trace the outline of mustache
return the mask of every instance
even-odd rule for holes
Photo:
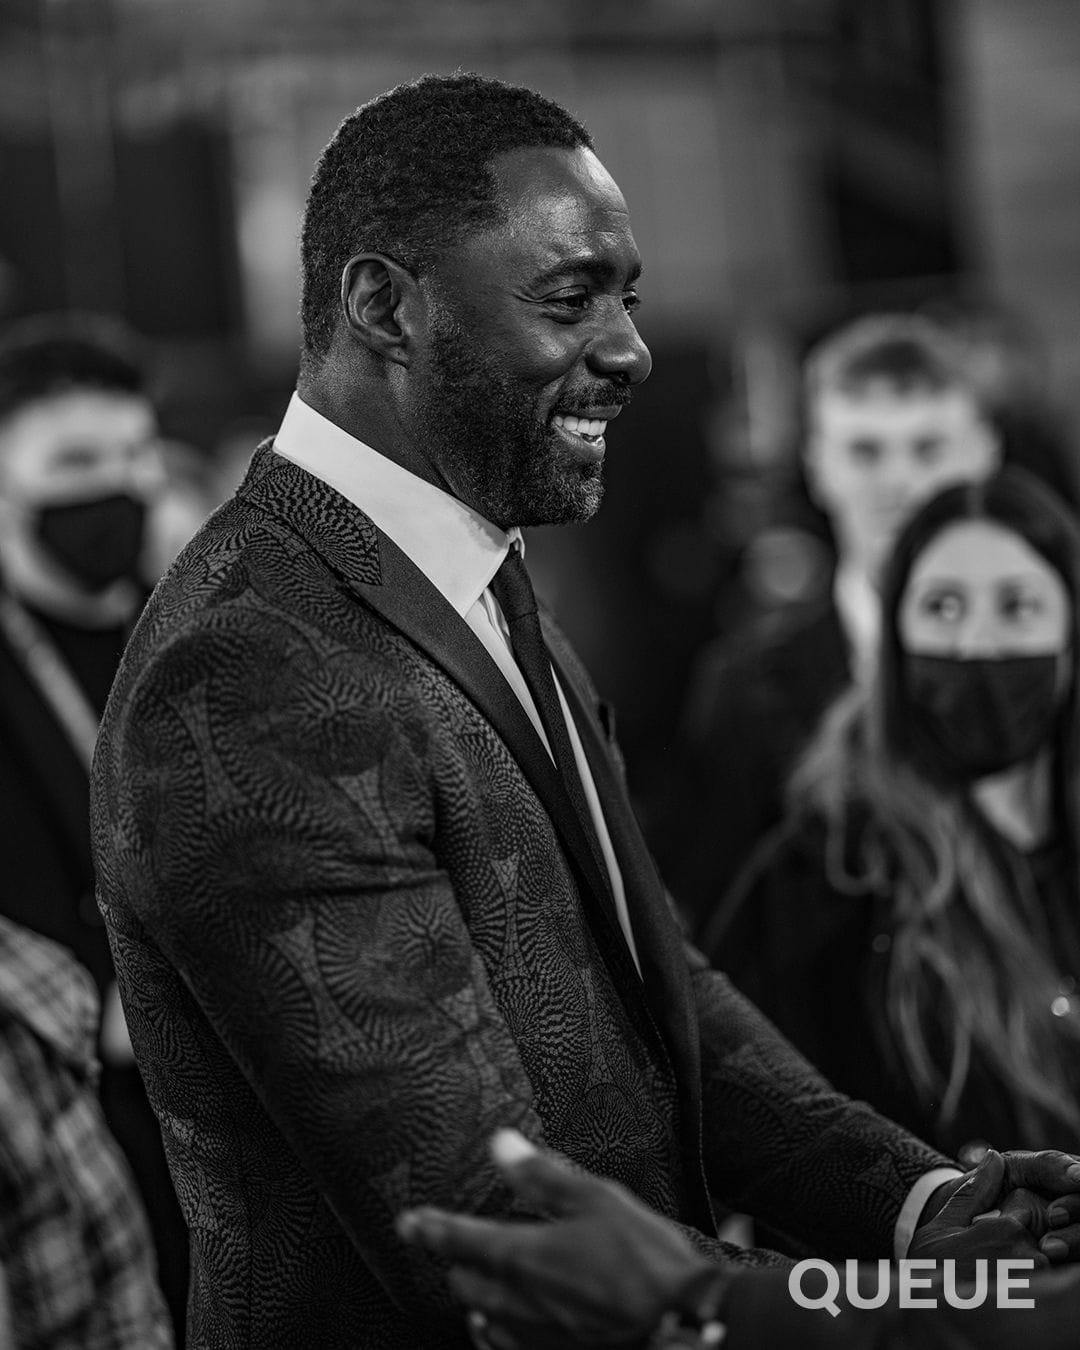
[[[574,414],[582,413],[597,407],[626,407],[632,400],[635,391],[628,385],[615,385],[607,383],[597,383],[578,390],[570,391],[559,398],[557,406],[560,412]]]

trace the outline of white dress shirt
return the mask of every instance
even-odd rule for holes
[[[881,628],[880,600],[877,590],[864,571],[853,567],[841,559],[836,568],[833,586],[833,599],[841,624],[849,643],[852,675],[857,683],[868,683],[875,668]]]
[[[471,628],[503,674],[554,762],[540,715],[512,650],[507,625],[489,585],[513,542],[524,543],[517,528],[505,533],[457,498],[405,469],[357,439],[307,405],[294,392],[273,446],[276,452],[331,486],[366,514],[420,570]],[[558,678],[553,669],[556,688],[585,795],[608,874],[619,922],[640,975],[640,966],[627,905],[623,880],[582,743]]]
[[[421,571],[472,629],[505,677],[551,756],[540,716],[512,651],[508,629],[500,608],[488,587],[519,531],[504,532],[455,497],[402,468],[309,407],[294,392],[274,444],[274,451],[328,484],[367,515]],[[553,674],[579,773],[606,865],[619,921],[640,975],[640,966],[626,902],[623,881],[585,753],[554,669]],[[952,1168],[932,1171],[922,1176],[909,1193],[895,1226],[895,1247],[897,1259],[906,1253],[920,1213],[933,1190],[946,1179],[961,1174]]]

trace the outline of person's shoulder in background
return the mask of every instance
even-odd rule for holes
[[[663,872],[695,935],[703,933],[722,897],[761,840],[782,818],[786,779],[822,715],[850,679],[848,648],[835,607],[830,603],[772,618],[770,623],[713,643],[699,657],[674,754],[663,836],[657,849]]]
[[[681,725],[681,740],[689,747],[706,745],[718,726],[727,722],[735,705],[816,721],[820,703],[827,703],[847,682],[850,668],[847,642],[832,598],[809,607],[790,607],[762,617],[737,632],[717,637],[700,652],[692,673]]]
[[[89,1350],[159,1350],[172,1344],[167,1314],[157,1285],[148,1228],[127,1167],[105,1124],[96,1096],[97,997],[90,977],[61,946],[0,917],[0,1260],[17,1344],[52,1344],[60,1336]]]

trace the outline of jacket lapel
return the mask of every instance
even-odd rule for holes
[[[472,701],[510,750],[553,823],[583,891],[621,936],[608,884],[552,760],[510,686],[474,632],[412,561],[356,507],[327,485],[272,452],[267,443],[257,451],[241,492],[305,539],[342,578],[361,602],[375,611],[436,663]]]
[[[556,630],[548,629],[548,641],[587,756],[621,871],[650,1007],[661,1025],[669,1027],[678,1041],[693,1036],[693,1049],[696,1054],[696,1020],[689,1017],[689,974],[682,935],[668,905],[666,891],[658,875],[622,782],[595,716],[589,710],[563,656],[563,640]]]
[[[680,1094],[680,1106],[688,1129],[684,1132],[685,1161],[689,1175],[701,1176],[700,1147],[701,1090],[698,1024],[683,937],[631,806],[622,777],[616,770],[601,727],[575,681],[565,654],[564,639],[555,627],[547,624],[545,635],[585,749],[623,879],[626,897],[644,981],[644,994],[651,1015],[673,1063]],[[698,1221],[708,1232],[714,1223],[702,1180]]]

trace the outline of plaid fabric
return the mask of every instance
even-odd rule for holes
[[[167,1314],[156,1284],[151,1240],[127,1167],[102,1118],[94,1090],[97,1067],[94,1055],[98,1013],[95,992],[89,977],[62,948],[0,917],[0,1260],[6,1280],[17,1347],[21,1350],[137,1350],[155,1350],[172,1345]]]

